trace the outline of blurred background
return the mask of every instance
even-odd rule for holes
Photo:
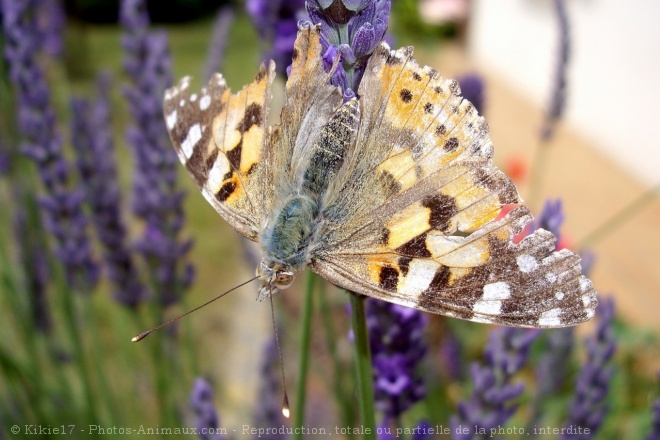
[[[309,20],[302,1],[0,0],[3,27],[0,102],[0,201],[2,205],[0,259],[0,438],[36,437],[25,425],[70,426],[92,438],[115,426],[130,438],[158,428],[221,428],[218,434],[199,438],[252,438],[241,427],[292,426],[280,416],[281,386],[269,304],[255,302],[256,289],[247,286],[136,345],[129,342],[136,334],[208,300],[253,276],[258,254],[227,225],[201,195],[172,151],[161,114],[162,92],[185,75],[193,75],[192,89],[200,89],[212,72],[221,71],[234,92],[252,81],[263,58],[274,58],[278,64],[273,107],[281,106],[285,79],[298,20]],[[594,321],[568,331],[511,331],[370,303],[368,313],[379,426],[395,428],[437,426],[451,427],[445,438],[461,438],[453,430],[458,424],[524,427],[535,438],[561,437],[533,430],[537,426],[563,427],[580,423],[593,429],[590,438],[657,438],[660,434],[659,372],[660,233],[658,124],[653,123],[660,113],[659,3],[642,0],[624,4],[615,0],[392,0],[386,39],[393,48],[414,44],[417,62],[435,67],[445,78],[458,78],[464,96],[474,103],[489,123],[496,164],[513,178],[538,220],[532,226],[548,228],[559,238],[558,245],[578,252],[605,305]],[[316,279],[300,276],[293,288],[274,298],[290,398],[306,383],[302,399],[305,426],[332,428],[357,425],[347,293]],[[309,310],[305,291],[312,282],[316,286]],[[266,438],[293,438],[284,432]],[[525,437],[505,432],[503,438]]]

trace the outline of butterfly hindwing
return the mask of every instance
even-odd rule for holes
[[[215,74],[199,94],[189,92],[190,78],[186,77],[165,93],[164,112],[168,130],[178,156],[206,198],[233,228],[248,238],[256,240],[262,223],[267,214],[273,194],[272,183],[272,169],[269,165],[272,155],[271,131],[267,127],[267,111],[271,93],[270,86],[274,76],[274,65],[262,66],[254,81],[236,94],[232,94],[221,74]]]
[[[527,208],[519,207],[497,222],[493,221],[505,204],[517,204],[521,201],[513,183],[492,164],[492,147],[485,122],[468,101],[462,100],[456,82],[442,79],[431,68],[419,68],[408,49],[391,51],[384,45],[375,52],[366,69],[360,88],[362,118],[355,146],[330,195],[324,215],[328,220],[321,234],[326,241],[320,245],[311,267],[333,283],[359,293],[428,311],[480,322],[529,327],[560,327],[584,321],[592,316],[596,305],[595,294],[588,279],[580,275],[579,257],[567,250],[554,253],[554,237],[546,231],[537,231],[517,245],[512,238],[532,219]]]

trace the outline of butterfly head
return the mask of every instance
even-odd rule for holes
[[[262,261],[257,268],[256,273],[261,283],[261,286],[257,298],[260,301],[266,299],[270,296],[275,294],[282,290],[286,289],[292,285],[294,278],[294,272],[280,263],[272,262]]]

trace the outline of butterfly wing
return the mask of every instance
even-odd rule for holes
[[[234,229],[251,240],[256,240],[261,226],[268,213],[273,194],[271,159],[273,155],[273,131],[267,127],[267,110],[271,94],[270,86],[274,77],[274,64],[262,65],[254,81],[233,95],[220,74],[214,75],[200,93],[189,93],[190,78],[184,78],[174,87],[166,91],[164,102],[164,111],[167,127],[174,147],[181,161],[208,201]]]
[[[492,146],[485,121],[468,101],[461,99],[456,81],[442,79],[434,69],[418,67],[409,48],[393,52],[383,45],[372,55],[359,89],[362,117],[356,142],[344,168],[325,201],[320,241],[311,268],[334,284],[362,294],[432,312],[474,321],[525,327],[559,327],[579,323],[593,316],[597,302],[590,281],[580,274],[579,257],[567,250],[554,252],[554,236],[540,229],[516,245],[512,239],[532,218],[527,207],[518,207],[501,220],[493,221],[505,204],[518,204],[520,199],[513,183],[492,164]]]

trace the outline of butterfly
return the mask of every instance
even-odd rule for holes
[[[222,76],[216,73],[199,93],[191,93],[189,76],[167,91],[164,100],[165,121],[176,152],[206,199],[237,232],[259,244],[263,256],[256,273],[261,283],[257,299],[262,300],[290,286],[296,273],[307,267],[335,285],[360,294],[433,313],[479,322],[524,327],[559,327],[577,324],[592,317],[598,301],[590,280],[581,275],[579,256],[567,249],[556,251],[552,233],[539,229],[516,244],[512,239],[533,219],[510,179],[492,164],[493,149],[486,123],[471,103],[461,97],[457,81],[442,78],[435,69],[418,66],[409,47],[393,51],[383,42],[370,57],[356,97],[345,102],[339,89],[329,84],[330,74],[323,69],[318,27],[306,26],[297,35],[279,124],[268,126],[267,120],[275,63],[262,64],[253,82],[233,95]],[[495,220],[504,205],[518,205],[502,219]]]

